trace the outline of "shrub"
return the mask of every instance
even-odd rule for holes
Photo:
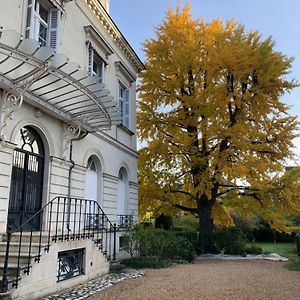
[[[173,228],[176,229],[184,231],[193,232],[197,233],[198,229],[198,222],[196,218],[192,216],[186,215],[188,216],[179,216],[174,218],[173,223]]]
[[[168,259],[162,259],[158,257],[154,256],[150,256],[148,257],[135,257],[127,259],[122,260],[121,263],[128,267],[133,268],[139,269],[142,268],[155,268],[153,269],[163,268],[167,267],[171,265],[171,261]]]
[[[162,229],[148,228],[143,228],[138,225],[136,225],[128,231],[124,236],[124,245],[123,249],[128,252],[129,252],[131,256],[138,255],[142,257],[158,257],[164,259],[170,259],[174,260],[179,259],[188,261],[192,261],[195,256],[195,251],[193,246],[191,242],[184,236],[182,236],[176,232],[171,230],[167,231]]]
[[[231,227],[227,228],[217,229],[215,233],[214,234],[214,238],[215,246],[218,252],[223,252],[226,254],[240,255],[244,255],[245,254],[246,246],[246,241],[245,237],[240,229],[234,227]]]
[[[261,247],[254,245],[252,245],[248,247],[245,250],[245,252],[248,254],[254,254],[259,255],[257,254],[262,254],[263,250]]]
[[[197,240],[198,238],[197,231],[185,231],[181,229],[177,228],[173,230],[178,238],[179,237],[180,237],[189,242],[195,251],[196,251],[197,247]]]
[[[161,228],[167,230],[171,229],[173,225],[173,221],[171,216],[167,216],[163,214],[160,215],[160,216],[155,219],[155,228]]]

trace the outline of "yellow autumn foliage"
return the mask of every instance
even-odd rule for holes
[[[270,224],[280,230],[288,230],[288,223],[284,217],[291,213],[300,213],[300,172],[298,168],[284,174],[285,161],[293,157],[292,147],[298,126],[296,117],[290,115],[287,107],[280,99],[282,95],[297,86],[296,82],[288,80],[285,76],[291,68],[292,59],[279,52],[274,50],[274,43],[271,37],[263,40],[257,31],[246,32],[243,26],[234,20],[224,22],[219,19],[208,23],[204,20],[193,20],[189,5],[168,11],[165,21],[156,29],[156,37],[148,40],[144,44],[144,50],[147,58],[145,64],[146,70],[140,73],[139,97],[137,121],[139,138],[148,145],[140,151],[139,170],[140,196],[140,212],[141,216],[151,212],[155,214],[168,211],[174,214],[184,210],[207,220],[211,218],[218,224],[232,225],[232,220],[229,212],[234,211],[245,215],[255,213],[269,220]]]

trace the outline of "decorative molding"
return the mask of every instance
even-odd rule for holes
[[[138,184],[137,182],[129,181],[129,186],[133,188],[133,187],[137,189],[139,185]]]
[[[126,127],[122,124],[118,124],[117,127],[126,132],[128,135],[133,136],[135,133]]]
[[[96,0],[84,0],[93,13],[99,20],[110,35],[116,43],[117,45],[123,52],[131,62],[135,68],[138,73],[146,68],[135,52],[126,39],[120,31],[110,16],[102,5]]]
[[[100,49],[102,50],[105,55],[105,58],[108,59],[108,56],[112,55],[114,52],[98,31],[91,25],[86,25],[88,26],[84,26],[85,31],[87,36],[87,44],[91,44],[93,48],[95,48],[94,45],[95,45]]]
[[[43,114],[41,110],[37,109],[35,109],[34,112],[34,116],[37,118],[41,118]]]
[[[8,126],[9,120],[13,120],[13,116],[14,112],[18,110],[21,106],[23,102],[23,96],[22,94],[16,95],[8,91],[2,91],[1,96],[1,100],[0,107],[1,111],[0,116],[0,146],[4,144],[6,140],[6,136],[4,134],[4,130],[6,126]]]
[[[64,161],[68,160],[67,155],[69,151],[70,147],[71,140],[79,138],[82,132],[81,127],[81,126],[76,124],[74,125],[66,124],[65,122],[63,129],[64,129],[63,144],[62,142],[63,147],[63,151],[62,149],[63,154],[62,156]]]
[[[116,61],[115,64],[116,70],[118,75],[118,73],[119,73],[123,75],[127,80],[130,84],[136,81],[136,77],[124,64],[120,61]]]
[[[105,178],[110,179],[114,181],[118,181],[118,177],[111,174],[104,173],[102,174],[103,178]]]

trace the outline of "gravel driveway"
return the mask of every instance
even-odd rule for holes
[[[283,263],[278,262],[258,261],[198,261],[193,264],[185,265],[176,265],[166,269],[153,270],[149,269],[145,270],[145,275],[140,278],[126,280],[104,290],[88,298],[90,300],[135,300],[140,299],[146,300],[189,299],[207,299],[220,300],[224,299],[237,300],[252,299],[293,300],[300,299],[300,272],[293,272],[288,270],[283,267]]]

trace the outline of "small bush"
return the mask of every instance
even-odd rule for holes
[[[170,230],[171,229],[173,225],[173,221],[171,216],[167,216],[163,214],[162,214],[156,218],[155,221],[155,228],[161,228],[166,230]]]
[[[167,267],[171,265],[171,261],[168,259],[162,259],[156,256],[150,256],[148,257],[135,257],[127,259],[122,260],[121,263],[130,268],[140,269],[143,268],[151,268],[156,269],[163,268]]]
[[[192,244],[187,237],[177,232],[170,230],[167,231],[162,229],[150,228],[144,228],[138,225],[136,225],[128,231],[124,236],[124,244],[123,249],[128,252],[131,256],[152,257],[158,257],[162,259],[180,260],[191,261],[195,258],[195,252],[194,248]]]
[[[198,222],[196,218],[191,216],[182,216],[178,217],[175,217],[173,221],[173,228],[176,229],[189,232],[193,232],[197,233],[198,229]]]
[[[233,227],[228,228],[218,229],[217,229],[215,233],[214,234],[214,240],[216,248],[218,252],[222,252],[226,254],[240,255],[244,255],[245,254],[246,246],[246,240],[244,236],[242,231],[240,229]]]
[[[189,242],[195,251],[196,251],[197,247],[197,237],[198,239],[197,231],[187,231],[177,228],[173,230],[178,238],[179,237],[180,237]]]
[[[263,250],[261,247],[254,245],[252,245],[248,247],[245,250],[245,252],[248,254],[254,254],[259,255],[257,254],[262,254]]]

